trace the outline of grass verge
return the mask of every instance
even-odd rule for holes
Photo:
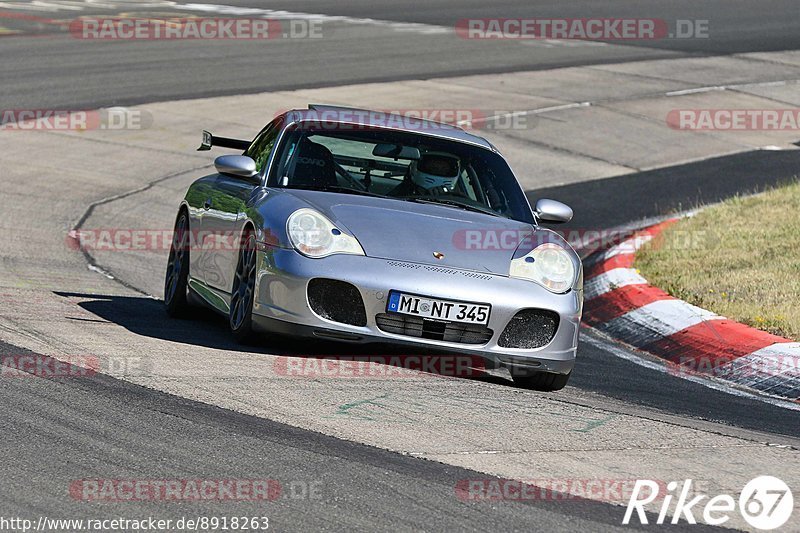
[[[650,284],[661,288],[673,296],[740,322],[796,341],[800,340],[800,181],[787,186],[776,188],[755,196],[734,198],[703,210],[694,216],[677,222],[637,253],[635,265]]]

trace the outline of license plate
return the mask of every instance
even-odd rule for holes
[[[394,291],[390,291],[387,307],[387,311],[397,313],[418,316],[425,318],[457,322],[486,325],[489,320],[491,305],[485,304],[456,301],[420,296]]]

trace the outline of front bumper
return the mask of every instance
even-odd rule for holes
[[[445,267],[343,254],[311,260],[290,249],[269,248],[258,252],[258,267],[253,315],[254,325],[266,331],[306,337],[317,337],[359,343],[393,343],[479,356],[510,366],[565,374],[570,372],[574,365],[582,306],[582,291],[573,291],[558,296],[529,281]],[[381,330],[376,324],[376,316],[385,313],[390,290],[452,300],[488,303],[492,305],[488,327],[494,332],[489,342],[481,345],[457,343],[395,334]],[[326,278],[348,282],[358,289],[365,306],[367,322],[363,327],[334,322],[319,316],[312,311],[307,298],[308,281],[314,278]],[[498,345],[499,338],[508,323],[518,311],[530,308],[551,310],[559,315],[559,324],[552,341],[537,349],[512,349]]]

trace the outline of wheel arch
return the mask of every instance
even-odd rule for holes
[[[187,217],[187,222],[191,225],[191,219],[190,214],[189,207],[185,200],[180,203],[175,219],[175,223],[180,218],[181,214],[185,214]]]
[[[255,223],[251,219],[247,218],[243,224],[240,234],[240,242],[245,236],[249,231],[254,233],[258,238],[258,234]]]
[[[239,247],[236,251],[236,257],[234,261],[232,261],[233,273],[234,275],[238,266],[241,255],[241,247],[244,243],[244,240],[248,232],[252,232],[257,238],[258,236],[255,223],[251,219],[247,218],[244,222],[239,233],[238,242]],[[233,285],[231,283],[230,290],[232,294]],[[232,281],[234,277],[233,275],[231,279]]]

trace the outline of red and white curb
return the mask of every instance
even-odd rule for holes
[[[670,372],[687,377],[706,375],[780,399],[800,402],[800,344],[744,325],[678,299],[651,285],[633,267],[635,252],[678,219],[671,219],[635,232],[631,237],[607,250],[594,254],[585,262],[584,322],[609,336],[667,361]]]

